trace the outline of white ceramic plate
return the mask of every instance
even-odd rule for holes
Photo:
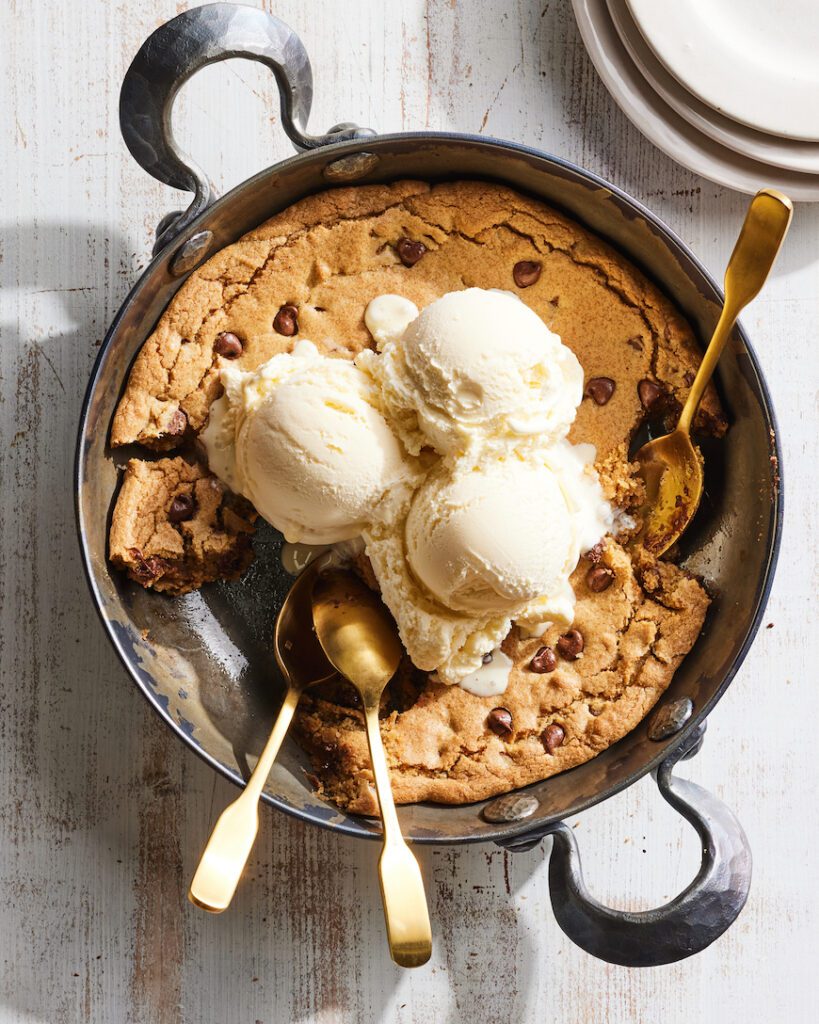
[[[615,100],[640,131],[664,152],[696,173],[727,187],[751,194],[766,186],[779,188],[796,201],[819,201],[819,176],[789,171],[745,158],[698,131],[650,89],[621,42],[608,11],[605,0],[571,0],[582,38],[596,70]]]
[[[689,93],[666,69],[655,56],[643,37],[629,12],[627,0],[607,0],[608,9],[616,29],[629,55],[648,83],[660,97],[680,115],[701,132],[738,153],[773,166],[806,173],[819,174],[819,143],[777,137],[750,128],[722,115]]]
[[[712,108],[745,125],[780,136],[819,142],[819,2],[815,0],[626,0],[634,20],[655,55],[684,87]]]

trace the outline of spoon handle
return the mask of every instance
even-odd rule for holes
[[[415,967],[425,964],[431,955],[432,942],[430,922],[423,882],[418,862],[404,840],[395,807],[379,723],[378,704],[366,703],[364,709],[367,735],[384,833],[383,848],[379,863],[379,874],[390,952],[394,961],[402,967]]]
[[[254,843],[258,828],[258,804],[262,790],[291,722],[300,697],[300,689],[289,687],[273,728],[245,789],[220,815],[203,852],[188,893],[191,903],[213,913],[220,913],[229,906]]]
[[[772,189],[765,189],[756,194],[751,203],[725,273],[725,299],[721,315],[702,360],[679,420],[678,429],[689,432],[695,414],[707,385],[716,368],[718,361],[741,310],[758,294],[768,275],[787,232],[793,212],[791,201],[784,194]]]

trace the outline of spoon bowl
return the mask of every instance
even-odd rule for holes
[[[682,534],[694,516],[700,503],[703,490],[703,458],[687,432],[678,428],[669,434],[648,442],[636,455],[646,490],[643,514],[643,528],[639,536],[639,542],[646,549],[656,554],[664,553]]]
[[[403,655],[403,649],[393,620],[379,596],[350,572],[331,571],[315,578],[312,590],[312,611],[316,639],[324,659],[356,686],[363,700],[379,700],[384,688],[395,673]]]

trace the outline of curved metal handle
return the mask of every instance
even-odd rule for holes
[[[656,778],[662,797],[694,826],[703,844],[700,872],[686,889],[664,906],[643,912],[617,911],[605,906],[589,894],[584,881],[575,833],[561,821],[542,831],[541,835],[553,834],[554,842],[549,871],[551,900],[557,922],[572,941],[597,958],[624,966],[654,966],[678,961],[703,950],[727,930],[741,912],[750,890],[752,859],[746,835],[732,810],[703,788],[671,774],[679,759],[693,755],[700,747],[705,726],[704,722],[682,747],[660,764]],[[510,849],[530,849],[534,838],[531,834],[502,845]]]
[[[259,61],[272,70],[280,90],[282,126],[297,149],[304,150],[375,134],[346,122],[317,137],[304,131],[312,101],[312,73],[308,56],[298,36],[283,22],[262,10],[226,3],[213,3],[186,11],[156,29],[143,44],[126,73],[120,95],[120,124],[124,140],[134,158],[149,174],[171,187],[194,193],[194,199],[187,211],[166,219],[160,224],[155,252],[169,242],[215,199],[215,192],[205,173],[178,147],[171,128],[172,107],[179,89],[195,72],[210,64],[238,56]]]

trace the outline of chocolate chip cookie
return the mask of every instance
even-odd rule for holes
[[[645,419],[672,421],[685,399],[700,358],[691,328],[667,299],[621,255],[561,213],[498,184],[466,181],[434,185],[411,181],[333,190],[309,197],[278,214],[206,262],[184,283],[136,359],[112,425],[111,445],[138,444],[157,452],[185,449],[207,422],[209,406],[221,394],[220,369],[231,363],[249,371],[306,337],[324,353],[350,358],[373,343],[364,323],[365,307],[378,295],[397,292],[422,308],[445,293],[471,287],[507,289],[519,295],[576,354],[586,374],[585,394],[569,439],[596,445],[598,470],[607,498],[626,512],[637,504],[642,490],[627,456],[630,441]],[[584,762],[630,731],[653,706],[698,635],[710,600],[702,585],[673,563],[638,560],[611,538],[580,563],[572,580],[578,600],[572,630],[550,629],[542,638],[525,638],[513,630],[503,647],[515,664],[508,688],[501,698],[482,698],[422,677],[408,687],[405,670],[384,707],[383,729],[397,801],[468,802],[513,789]],[[177,594],[217,577],[239,573],[250,560],[251,514],[202,468],[179,457],[129,464],[111,532],[111,560],[145,586]],[[352,811],[376,811],[364,733],[358,709],[334,690],[306,697],[297,723],[300,739],[313,756],[316,784],[327,797]],[[698,415],[697,429],[718,437],[728,428],[716,392],[709,386]]]

